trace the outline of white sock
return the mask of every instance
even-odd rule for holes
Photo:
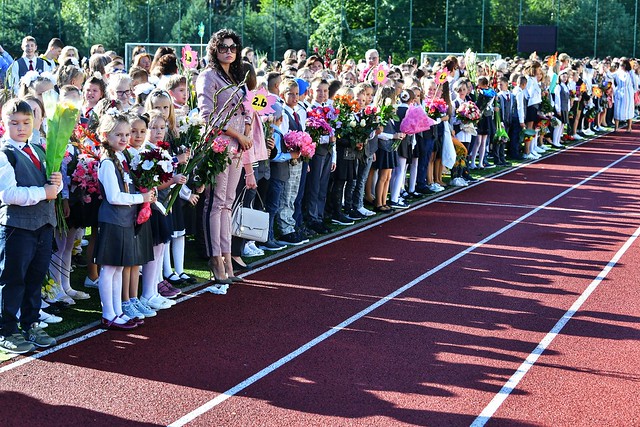
[[[110,322],[117,316],[114,308],[113,301],[114,288],[113,283],[115,272],[117,267],[113,266],[102,266],[100,272],[98,285],[101,303],[102,305],[102,317]]]
[[[554,128],[553,137],[553,145],[557,145],[560,144],[560,140],[562,136],[563,130],[564,129],[560,126],[557,126],[559,127]]]
[[[186,241],[185,236],[179,236],[181,237],[174,238],[172,242],[172,251],[174,266],[175,271],[178,276],[184,273],[184,265],[185,245]]]
[[[170,253],[172,242],[175,239],[170,239],[172,240],[168,243],[163,246],[165,246],[163,254],[163,277],[170,277],[173,272],[171,266],[171,258]],[[162,277],[160,281],[164,280],[163,279]]]
[[[63,266],[64,267],[63,272],[61,279],[61,283],[63,290],[64,288],[65,293],[69,293],[72,289],[70,285],[71,262],[74,246],[76,231],[76,229],[69,229],[66,236],[66,242],[62,256]]]
[[[154,259],[142,266],[142,298],[149,299],[158,294],[157,286],[159,282],[157,280],[157,273],[156,269],[159,265],[160,255],[163,250],[164,245],[153,246]]]

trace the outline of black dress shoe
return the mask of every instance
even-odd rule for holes
[[[246,271],[250,270],[250,267],[249,266],[245,264],[241,264],[233,258],[231,258],[232,262],[232,267],[233,265],[234,270],[242,271]]]

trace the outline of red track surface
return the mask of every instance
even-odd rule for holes
[[[531,215],[533,210],[639,147],[637,132],[598,139],[452,195],[378,225],[248,276],[249,283],[232,288],[227,296],[202,294],[162,313],[132,334],[109,331],[0,374],[0,426],[74,425],[166,425],[177,420],[418,277],[424,278],[402,293],[193,420],[189,425],[205,426],[230,425],[470,425],[640,225],[640,154],[634,154]],[[637,297],[637,268],[640,252],[637,241],[560,333],[491,418],[487,425],[529,426],[640,425],[640,401],[637,384],[640,379],[640,303]],[[459,253],[502,230],[469,253]]]

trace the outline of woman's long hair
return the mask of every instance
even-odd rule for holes
[[[241,83],[244,79],[241,50],[242,52],[242,44],[239,36],[232,29],[221,29],[212,35],[207,46],[207,51],[209,66],[222,74],[227,76],[231,80],[236,83]],[[218,46],[222,44],[224,39],[228,39],[231,38],[236,46],[236,56],[234,61],[230,64],[229,71],[229,75],[227,75],[217,58]]]

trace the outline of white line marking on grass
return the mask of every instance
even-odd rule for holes
[[[530,369],[531,369],[538,359],[564,327],[589,297],[597,288],[633,243],[640,235],[640,226],[634,233],[618,251],[599,274],[591,283],[569,309],[542,340],[505,384],[502,388],[474,421],[470,427],[482,427],[488,422]]]
[[[231,388],[170,424],[170,427],[180,427],[192,421],[276,370],[330,337],[411,288],[422,281],[443,269],[492,240],[576,189],[598,176],[617,164],[639,151],[639,147],[588,177],[568,188],[556,196],[478,242],[452,257],[386,296],[310,341]],[[317,247],[323,246],[329,242],[324,242]],[[316,247],[307,250],[312,250]]]

